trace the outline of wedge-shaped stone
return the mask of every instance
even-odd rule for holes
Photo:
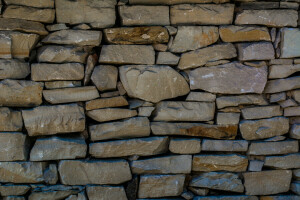
[[[31,187],[27,185],[20,185],[8,184],[4,184],[6,185],[1,185],[0,188],[0,192],[2,196],[6,196],[19,195],[23,195],[27,193],[30,189]]]
[[[41,162],[0,162],[0,180],[1,182],[20,183],[39,183],[43,182],[43,171],[45,167],[45,163]]]
[[[114,200],[112,199],[121,200],[127,200],[126,194],[123,186],[87,186],[86,191],[87,191],[87,195],[89,200],[100,200],[98,199],[107,200]],[[76,199],[79,200],[81,199]]]
[[[5,4],[8,5],[19,5],[31,7],[46,8],[54,8],[54,0],[33,0],[29,1],[25,0],[4,0]]]
[[[282,58],[286,58],[299,57],[300,55],[300,46],[299,48],[300,42],[300,30],[297,28],[284,28],[281,33],[281,56]]]
[[[131,139],[125,140],[109,141],[105,142],[91,143],[89,146],[89,154],[94,157],[101,158],[112,157],[133,156],[133,155],[146,156],[155,155],[163,153],[167,151],[168,149],[169,141],[168,137],[147,137],[149,138]]]
[[[35,21],[45,23],[51,23],[54,21],[55,17],[55,10],[53,9],[41,9],[32,7],[13,5],[8,5],[3,14],[3,17],[6,18],[14,18],[27,20],[31,21]]]
[[[40,105],[42,102],[42,91],[43,89],[40,84],[32,81],[22,80],[14,80],[6,79],[1,81],[0,82],[0,106],[21,107],[32,107]]]
[[[37,58],[38,62],[62,63],[71,62],[85,63],[88,54],[83,47],[75,46],[65,46],[49,45],[45,45],[47,46],[43,46],[38,49]]]
[[[275,54],[273,44],[270,42],[257,42],[253,43],[241,43],[237,44],[238,54],[238,59],[242,61],[255,60],[268,60],[275,59]]]
[[[0,59],[0,79],[23,79],[25,78],[29,75],[30,71],[30,67],[28,63],[24,62],[14,59]]]
[[[99,91],[103,91],[112,90],[116,89],[118,77],[118,68],[114,66],[108,65],[99,65],[94,68],[91,78],[92,81]]]
[[[289,131],[289,122],[288,118],[282,117],[273,117],[275,118],[256,120],[242,120],[239,125],[241,134],[244,139],[247,140],[255,140],[268,138],[285,134]]]
[[[140,5],[142,6],[120,6],[119,8],[119,12],[121,19],[121,24],[124,26],[147,25],[151,26],[152,25],[168,25],[170,24],[169,19],[169,7],[167,6],[144,6]]]
[[[150,124],[148,118],[144,117],[133,117],[135,118],[131,118],[121,121],[108,123],[104,123],[96,125],[89,126],[89,130],[91,139],[93,141],[111,139],[133,138],[136,137],[146,137],[150,135]]]
[[[169,40],[169,34],[166,28],[159,26],[146,26],[142,27],[130,27],[114,28],[104,29],[104,35],[106,40],[111,44],[148,44],[163,43],[167,43]]]
[[[282,156],[268,156],[265,158],[265,162],[263,166],[276,168],[283,169],[300,168],[300,154],[298,153],[294,153],[296,154],[290,154]]]
[[[170,141],[169,148],[170,152],[177,154],[193,154],[200,153],[201,149],[201,140],[196,138],[172,138]]]
[[[138,196],[140,198],[153,198],[158,197],[175,196],[179,196],[183,191],[184,184],[185,180],[185,175],[144,175],[140,177],[140,181],[139,185]]]
[[[236,17],[235,24],[251,24],[264,25],[274,27],[278,27],[289,26],[296,27],[297,25],[298,14],[296,10],[283,9],[277,10],[279,9],[273,10],[244,10],[240,13],[238,13]]]
[[[125,97],[121,96],[116,96],[118,97],[105,98],[97,99],[86,102],[86,110],[92,110],[96,109],[112,107],[116,107],[127,106],[128,104],[128,102]]]
[[[216,42],[218,40],[219,36],[218,27],[214,26],[179,26],[178,29],[177,33],[174,40],[173,40],[169,49],[172,52],[178,53],[205,47]]]
[[[284,79],[269,80],[266,85],[264,92],[265,93],[277,93],[279,92],[291,90],[300,88],[300,76],[294,76],[296,77],[292,77]]]
[[[56,17],[57,23],[61,23],[76,24],[86,23],[90,24],[94,28],[101,28],[110,27],[115,24],[116,17],[115,10],[115,6],[117,2],[116,0],[80,0],[76,1],[62,0],[55,0],[56,13]]]
[[[94,99],[100,97],[98,92],[95,86],[86,86],[84,87],[65,88],[61,89],[45,90],[43,92],[43,96],[45,100],[52,104],[68,103],[73,102],[86,101]]]
[[[156,66],[149,66],[143,65],[133,66],[127,65],[129,66],[121,66],[119,69],[120,74],[120,78],[125,89],[130,97],[139,98],[143,100],[152,102],[156,103],[162,100],[167,99],[174,98],[180,96],[186,95],[190,91],[189,86],[184,77],[177,72],[172,68],[168,66],[154,65]],[[144,89],[147,88],[147,90]]]
[[[197,187],[206,188],[217,190],[228,191],[233,192],[237,192],[241,193],[244,192],[244,187],[242,183],[241,179],[239,179],[238,175],[233,173],[217,172],[206,172],[208,173],[203,173],[200,175],[194,176],[191,181],[190,180],[189,186]]]
[[[143,4],[145,5],[150,4],[155,4],[172,5],[177,4],[194,3],[223,3],[230,2],[227,0],[129,0],[129,3],[132,4]]]
[[[186,53],[182,54],[179,63],[178,68],[182,70],[186,69],[195,68],[200,66],[204,66],[205,64],[209,64],[209,63],[224,59],[229,59],[233,58],[237,56],[236,49],[233,44],[229,43],[220,44],[200,49]]]
[[[225,196],[207,196],[209,197],[202,196],[198,196],[193,199],[195,200],[258,200],[258,197],[254,196],[240,195],[227,195]]]
[[[22,131],[23,123],[21,112],[17,111],[14,111],[6,107],[0,107],[0,131]]]
[[[137,116],[137,111],[135,110],[126,109],[118,108],[103,108],[105,109],[101,109],[91,110],[86,113],[88,117],[89,117],[95,120],[95,121],[102,122],[111,121],[115,120],[128,118],[132,117]]]
[[[85,129],[85,120],[84,109],[76,104],[66,104],[68,105],[47,106],[43,106],[37,107],[31,110],[22,110],[22,115],[24,120],[25,128],[27,129],[29,136],[46,135],[51,135],[59,133],[65,133],[80,132]]]
[[[230,25],[228,26],[221,26],[219,29],[220,36],[223,42],[233,42],[260,41],[262,40],[267,41],[271,41],[271,38],[268,30],[267,27],[251,26],[240,26]]]
[[[243,105],[268,105],[268,103],[266,99],[262,95],[250,94],[246,94],[246,95],[228,96],[224,96],[218,97],[216,100],[218,110],[219,109],[221,109],[227,107]]]
[[[218,5],[208,4],[180,4],[182,5],[177,5],[171,6],[170,11],[170,16],[171,24],[177,25],[184,24],[200,24],[198,25],[207,24],[216,25],[227,24],[231,24],[233,20],[234,6],[233,4],[222,4]]]
[[[245,182],[244,184],[246,192],[246,195],[267,195],[272,194],[283,193],[289,191],[291,179],[292,179],[292,172],[289,170],[270,170],[272,171],[252,172],[248,172],[243,174]]]
[[[188,102],[164,101],[157,104],[156,107],[153,120],[156,121],[208,121],[214,119],[215,103],[203,102]]]
[[[35,63],[31,65],[31,79],[35,81],[47,81],[68,80],[82,80],[84,76],[84,67],[82,64],[78,63],[74,63],[56,64],[39,63]]]
[[[192,155],[173,155],[171,156],[166,156],[147,159],[134,161],[130,164],[131,168],[133,174],[187,174],[191,173],[192,163]]]
[[[177,135],[190,136],[205,137],[219,139],[233,139],[236,137],[238,128],[237,125],[212,125],[197,123],[178,123],[156,122],[151,122],[151,129],[153,134],[156,135]]]
[[[281,116],[283,113],[283,112],[278,104],[278,106],[274,105],[276,106],[269,106],[251,107],[241,109],[242,115],[244,119],[255,119],[268,118],[277,116]]]
[[[26,135],[20,132],[0,132],[0,161],[23,161],[27,160],[28,151],[28,147],[29,147],[26,141]]]
[[[300,71],[300,64],[296,64],[298,65],[274,65],[270,66],[269,71],[269,77],[267,78],[272,79],[281,78],[285,78],[295,73]]]
[[[82,30],[59,30],[61,31],[57,31],[50,34],[42,40],[43,43],[52,44],[59,44],[74,45],[85,46],[83,45],[95,46],[99,46],[101,42],[102,36],[102,32],[98,31]]]
[[[245,140],[216,140],[204,139],[202,142],[202,151],[209,151],[234,152],[244,152],[248,150],[248,142]]]
[[[125,182],[131,180],[132,176],[131,174],[129,165],[127,161],[122,159],[116,160],[99,160],[95,161],[75,160],[74,161],[68,160],[64,160],[59,162],[58,168],[60,179],[62,184],[71,185],[75,185],[98,184],[120,184]]]
[[[229,171],[236,172],[247,171],[248,161],[247,157],[238,155],[236,154],[226,154],[222,155],[194,155],[193,160],[192,171]]]
[[[44,25],[38,22],[29,21],[20,19],[14,19],[4,18],[0,18],[0,30],[19,31],[25,32],[28,33],[33,33],[41,35],[47,35],[48,33],[45,28]]]
[[[298,140],[287,140],[286,141],[270,142],[252,142],[249,147],[249,152],[247,152],[251,155],[273,155],[280,154],[297,153],[299,150]]]
[[[33,161],[55,160],[70,159],[84,158],[86,155],[87,150],[87,146],[84,139],[82,138],[75,138],[59,137],[53,136],[55,137],[45,138],[41,138],[37,139],[30,153],[30,160]]]

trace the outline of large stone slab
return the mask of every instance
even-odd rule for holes
[[[114,157],[131,156],[136,155],[143,156],[147,156],[160,154],[166,152],[168,149],[169,140],[168,137],[147,137],[149,138],[132,139],[122,140],[110,141],[104,142],[90,143],[89,148],[89,154],[94,157],[99,158]]]
[[[209,63],[224,59],[231,59],[237,56],[236,49],[233,44],[229,43],[225,43],[223,44],[219,44],[204,48],[199,49],[197,50],[182,54],[178,65],[178,68],[182,70],[199,67]]]
[[[62,184],[71,185],[75,185],[98,184],[120,184],[125,182],[131,180],[132,176],[131,174],[129,165],[127,161],[122,159],[116,160],[100,160],[94,161],[76,160],[72,161],[70,160],[66,160],[60,161],[58,167],[60,178]]]
[[[296,154],[291,154],[280,156],[267,156],[265,159],[264,166],[269,167],[275,168],[278,169],[285,169],[300,168],[300,154],[298,153],[294,153]]]
[[[151,130],[154,135],[175,135],[190,136],[205,137],[219,139],[233,139],[236,137],[237,133],[237,125],[212,125],[197,123],[178,123],[158,122],[151,122]]]
[[[129,0],[129,3],[132,4],[142,4],[146,5],[151,4],[149,5],[155,4],[172,5],[177,4],[198,3],[223,3],[230,2],[227,0]]]
[[[99,61],[100,63],[113,64],[155,64],[155,54],[154,50],[152,46],[142,45],[103,45],[101,51]]]
[[[250,107],[241,109],[241,112],[244,119],[255,119],[268,118],[277,116],[281,116],[283,113],[283,112],[279,105],[275,105],[273,106],[268,106]]]
[[[300,55],[300,46],[299,48],[300,41],[299,36],[300,38],[300,30],[297,28],[284,28],[281,32],[281,58],[286,58],[299,57]]]
[[[299,145],[297,140],[285,140],[287,141],[269,142],[252,142],[249,147],[248,153],[251,155],[273,155],[280,154],[297,153],[299,150]]]
[[[177,25],[184,24],[200,24],[198,25],[207,24],[216,25],[227,24],[231,24],[233,20],[234,6],[233,4],[222,4],[218,5],[208,4],[180,4],[182,5],[177,5],[171,6],[170,11],[170,16],[171,24]]]
[[[28,152],[28,147],[29,147],[26,140],[26,135],[20,132],[0,132],[0,161],[25,161],[27,160]]]
[[[85,120],[84,109],[76,104],[65,104],[67,105],[47,106],[43,106],[37,107],[31,110],[22,110],[22,114],[24,121],[25,127],[29,135],[29,136],[46,135],[51,135],[59,133],[65,133],[80,132],[85,129]]]
[[[76,1],[62,0],[55,0],[56,13],[56,17],[57,23],[61,23],[76,24],[86,23],[90,24],[94,28],[101,28],[110,27],[114,25],[116,19],[115,6],[117,2],[116,0],[100,0],[102,1],[94,0],[80,0]]]
[[[29,75],[30,71],[30,67],[28,63],[14,59],[0,59],[0,79],[23,79],[27,77]]]
[[[179,196],[183,191],[184,184],[185,180],[185,175],[144,175],[140,177],[138,196],[140,198],[151,198],[160,197],[175,196]]]
[[[112,90],[116,89],[118,77],[118,68],[114,66],[108,65],[99,65],[94,68],[91,78],[92,81],[99,91],[103,91]]]
[[[121,66],[119,69],[120,74],[120,78],[125,89],[130,97],[139,98],[143,100],[152,102],[156,103],[162,100],[173,98],[180,96],[186,95],[190,91],[189,86],[184,77],[172,68],[168,66],[154,65],[156,66],[149,66],[143,65],[133,66],[127,65],[129,66]]]
[[[170,43],[169,51],[177,53],[186,52],[186,51],[195,50],[199,48],[205,47],[216,42],[218,40],[219,36],[218,27],[214,26],[179,26],[178,29],[177,33],[174,40]]]
[[[100,200],[98,199],[105,200],[110,200],[114,199],[123,200],[127,200],[126,194],[123,186],[88,186],[86,189],[87,195],[89,200]]]
[[[257,60],[268,60],[275,59],[275,53],[273,45],[271,42],[257,42],[253,43],[241,43],[237,44],[238,54],[238,59],[242,61]]]
[[[171,101],[164,101],[157,104],[156,107],[153,120],[156,121],[208,121],[213,119],[214,117],[215,107],[215,103],[205,102],[191,102]]]
[[[137,116],[137,111],[123,108],[103,108],[105,109],[101,109],[91,110],[86,113],[88,117],[89,117],[95,120],[95,121],[102,122],[111,121],[115,120],[128,118],[132,117]]]
[[[227,171],[238,172],[247,171],[248,161],[247,157],[238,155],[236,154],[216,155],[204,155],[200,154],[202,155],[194,155],[193,160],[192,171],[198,171],[196,172],[203,171]]]
[[[279,136],[285,134],[289,131],[289,119],[284,117],[275,117],[273,118],[257,120],[242,120],[239,125],[241,134],[244,139],[249,140],[255,140],[269,138],[276,136]]]
[[[133,174],[187,174],[191,173],[192,163],[192,156],[190,155],[171,155],[173,156],[168,156],[158,157],[147,159],[142,160],[132,161],[130,165]]]
[[[54,0],[33,0],[29,1],[25,0],[4,0],[5,4],[8,5],[19,5],[31,7],[44,8],[53,8],[54,6]]]
[[[119,12],[121,20],[121,24],[124,26],[133,26],[138,25],[136,26],[145,25],[151,26],[156,25],[168,25],[170,24],[169,19],[169,7],[167,6],[144,6],[140,5],[142,6],[119,6]]]
[[[212,93],[233,94],[256,93],[262,93],[264,89],[265,85],[267,81],[267,66],[259,67],[252,67],[235,62],[217,66],[199,68],[192,70],[188,73],[190,81],[190,88],[193,90],[197,89],[201,89]]]
[[[230,152],[244,152],[248,150],[248,141],[244,140],[215,140],[206,139],[202,140],[202,144],[201,150],[204,151],[213,151]]]
[[[288,170],[270,170],[272,171],[252,172],[248,172],[243,174],[245,182],[244,183],[245,188],[246,192],[246,195],[267,195],[272,194],[283,193],[289,191],[291,179],[292,179],[292,172]]]
[[[296,10],[283,9],[277,10],[279,9],[273,10],[243,10],[242,12],[238,13],[236,17],[235,24],[251,24],[264,25],[274,27],[278,27],[289,26],[296,27],[297,25],[298,14]]]
[[[216,99],[217,107],[219,109],[221,109],[227,107],[243,105],[268,105],[268,101],[265,99],[263,95],[251,94],[245,94],[245,95],[227,96],[221,96]]]
[[[202,196],[198,196],[193,199],[195,200],[258,200],[258,197],[254,196],[240,195],[226,195],[224,196],[207,196],[209,197]],[[261,198],[263,198],[262,196]]]
[[[89,126],[90,138],[93,141],[111,139],[133,138],[136,137],[146,137],[150,135],[150,124],[148,118],[144,117],[133,117],[135,118],[131,118],[121,121],[108,123],[104,123],[96,125]]]
[[[21,107],[32,107],[40,105],[42,102],[42,91],[43,89],[39,83],[31,81],[23,80],[14,80],[6,79],[1,81],[0,82],[0,106]]]
[[[14,19],[4,18],[0,18],[0,30],[15,31],[20,31],[28,33],[35,33],[41,35],[47,35],[48,33],[45,28],[44,25],[38,22],[29,21],[20,19]]]
[[[12,110],[7,107],[0,107],[0,131],[22,131],[23,125],[23,121],[22,117],[21,112]]]
[[[295,73],[300,71],[300,64],[295,64],[297,65],[271,65],[269,68],[269,77],[267,78],[272,79],[281,78],[285,78]]]

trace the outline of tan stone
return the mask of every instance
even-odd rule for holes
[[[248,142],[245,140],[217,140],[206,139],[202,140],[202,151],[213,151],[230,152],[244,152],[248,150]]]
[[[30,67],[28,63],[14,59],[0,59],[0,79],[23,79],[27,77],[29,75],[30,71]]]
[[[127,106],[128,104],[127,99],[122,96],[116,96],[118,97],[105,98],[97,99],[86,102],[85,108],[87,109],[85,110],[91,110],[103,108],[114,107],[118,107]]]
[[[0,18],[0,30],[5,30],[18,31],[22,31],[28,33],[33,33],[41,35],[47,35],[48,33],[45,29],[44,25],[38,22],[29,21],[20,19],[14,19],[4,18]]]
[[[177,154],[193,154],[200,153],[201,149],[201,143],[200,139],[194,138],[188,139],[190,138],[171,138],[170,141],[169,148],[170,152]]]
[[[111,121],[119,119],[123,119],[132,117],[137,116],[137,111],[135,110],[126,109],[118,108],[103,108],[105,109],[101,109],[91,110],[86,113],[88,117],[89,117],[99,122]]]
[[[240,113],[228,112],[218,112],[217,115],[217,124],[239,124],[240,117]]]
[[[171,5],[178,4],[186,4],[191,3],[189,4],[196,3],[194,4],[199,3],[225,3],[230,1],[228,0],[129,0],[129,3],[132,4],[141,4],[145,5],[150,4],[150,5],[155,4]]]
[[[300,76],[296,76],[292,77],[283,79],[270,80],[268,81],[264,90],[264,93],[277,93],[279,92],[291,90],[300,88]]]
[[[105,200],[114,200],[112,199],[121,200],[127,200],[126,194],[123,186],[87,186],[86,191],[87,191],[87,195],[89,200],[100,200],[98,199]]]
[[[269,67],[269,77],[267,78],[272,79],[281,78],[285,78],[295,73],[300,71],[300,64],[296,65],[273,65]]]
[[[81,86],[81,81],[48,81],[50,82],[45,82],[45,87],[48,89],[55,89],[64,88],[79,87]]]
[[[299,150],[298,140],[287,140],[286,141],[268,142],[252,142],[249,147],[248,153],[250,154],[248,155],[273,155],[280,154],[297,153]]]
[[[263,95],[249,94],[245,94],[247,95],[229,96],[224,96],[218,97],[216,101],[217,105],[217,108],[220,109],[226,107],[236,106],[245,105],[252,105],[250,104],[259,105],[268,105],[268,103],[266,99],[265,99]]]
[[[295,90],[291,92],[292,94],[293,99],[299,103],[300,103],[300,90]]]
[[[297,106],[293,107],[288,107],[284,109],[284,116],[290,117],[295,116],[300,116],[300,106]]]
[[[17,111],[14,111],[6,107],[0,107],[0,131],[22,131],[23,123],[21,112]]]
[[[104,91],[117,89],[116,88],[118,77],[118,68],[114,66],[108,65],[99,65],[94,68],[91,78],[92,81],[99,91]]]
[[[7,184],[5,185],[1,185],[0,188],[0,192],[2,196],[21,195],[24,195],[25,194],[30,190],[30,186],[26,185],[19,185]]]
[[[237,44],[238,55],[238,59],[242,61],[259,60],[270,60],[275,58],[275,54],[273,44],[270,42],[257,42],[253,43],[241,43]]]
[[[159,65],[177,65],[179,61],[180,57],[170,52],[159,52],[156,60],[156,64]]]
[[[279,105],[278,106],[274,105],[275,106],[265,106],[253,107],[245,108],[241,109],[241,112],[244,119],[253,119],[268,118],[276,116],[280,116],[284,113],[283,112]]]
[[[56,31],[69,29],[69,27],[65,24],[59,23],[61,24],[54,24],[46,25],[46,29],[51,32]]]
[[[31,7],[46,8],[54,8],[54,0],[29,0],[31,1],[25,0],[4,0],[5,4],[8,5],[19,5]]]
[[[0,161],[26,161],[28,156],[28,147],[29,147],[26,140],[26,135],[20,132],[0,132]]]
[[[0,32],[0,58],[4,59],[8,59],[12,58],[12,47],[11,49],[12,44],[12,40],[10,36],[5,32]]]
[[[186,101],[193,101],[208,102],[212,102],[216,100],[216,96],[217,95],[206,92],[190,92],[186,99]]]

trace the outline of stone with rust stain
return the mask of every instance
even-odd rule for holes
[[[121,200],[127,200],[126,194],[123,186],[87,186],[86,190],[87,194],[89,200],[100,200],[98,199],[105,200],[114,200],[112,199]]]
[[[0,59],[0,79],[23,79],[27,77],[30,73],[30,67],[28,63],[15,59]]]
[[[117,97],[104,98],[96,99],[89,101],[86,102],[85,106],[86,110],[91,110],[103,108],[107,108],[127,106],[128,104],[128,102],[124,96],[115,96]]]
[[[22,116],[20,111],[14,111],[7,107],[0,107],[0,131],[21,131],[23,126],[23,121]]]
[[[119,119],[123,119],[132,117],[137,116],[137,111],[123,108],[102,108],[104,109],[99,109],[87,111],[86,115],[96,121],[100,122],[111,121]]]
[[[20,31],[28,33],[33,33],[41,35],[47,35],[48,33],[45,28],[43,24],[38,22],[29,21],[20,19],[1,18],[0,19],[0,30],[13,31]]]
[[[108,65],[99,65],[94,68],[91,78],[92,81],[99,91],[104,91],[117,89],[116,88],[118,77],[118,68],[114,66]]]
[[[248,154],[251,155],[273,155],[280,154],[297,153],[299,150],[299,145],[297,140],[284,140],[286,141],[268,142],[252,142],[249,147]]]
[[[26,134],[24,134],[20,132],[0,132],[0,161],[26,161],[28,156],[29,147],[27,142],[26,139],[27,138]]]

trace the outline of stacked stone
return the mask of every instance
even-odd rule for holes
[[[268,1],[242,0],[32,0],[4,0],[0,5],[0,194],[3,200],[62,200],[132,200],[141,199],[248,200],[300,200],[300,155],[299,151],[300,129],[300,47],[299,0]]]

